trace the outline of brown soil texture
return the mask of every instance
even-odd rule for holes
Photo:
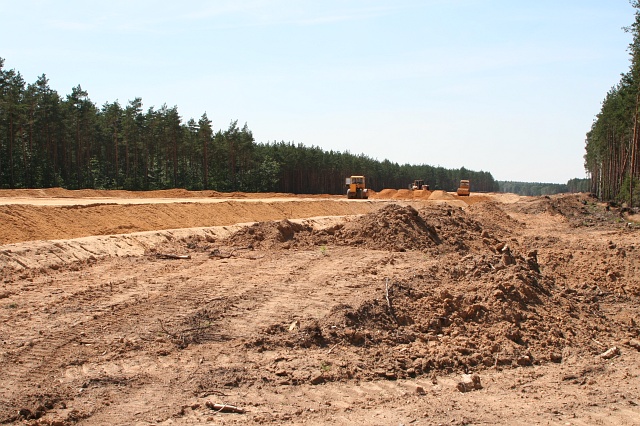
[[[153,230],[230,225],[237,223],[282,218],[303,218],[313,216],[329,216],[358,214],[368,212],[378,207],[370,202],[348,203],[341,200],[264,202],[244,202],[229,200],[217,203],[184,203],[136,204],[95,203],[86,205],[48,206],[16,205],[0,205],[0,222],[4,225],[0,231],[0,244],[12,243],[21,241],[75,238],[93,235],[110,235]]]
[[[582,194],[529,198],[487,193],[467,200],[436,191],[421,199],[390,190],[377,193],[372,201],[317,200],[202,203],[166,203],[159,205],[96,205],[69,208],[20,205],[6,215],[22,225],[69,214],[79,225],[58,222],[59,239],[8,243],[0,246],[0,422],[38,425],[105,424],[505,424],[637,424],[640,417],[640,329],[636,321],[640,312],[640,226],[623,213]],[[134,210],[121,217],[158,217],[139,233],[99,231],[99,235],[66,240],[82,233],[78,211],[95,209],[105,222],[135,206],[152,210]],[[255,224],[211,226],[228,207],[227,221]],[[193,218],[211,209],[208,219]]]

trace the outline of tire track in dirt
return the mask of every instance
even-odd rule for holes
[[[47,300],[45,293],[56,289],[57,296],[45,305],[35,308],[50,313],[45,321],[30,324],[24,330],[30,330],[31,336],[23,335],[27,342],[18,343],[18,349],[5,352],[1,360],[3,364],[3,384],[6,389],[18,390],[1,398],[11,402],[11,406],[21,406],[20,401],[14,399],[13,394],[37,394],[36,385],[53,384],[58,380],[52,373],[94,364],[99,365],[113,359],[126,358],[126,353],[140,349],[144,344],[139,337],[130,335],[131,330],[137,330],[139,334],[153,335],[154,328],[159,328],[155,322],[158,318],[159,297],[150,297],[144,283],[136,279],[136,273],[140,273],[140,259],[126,259],[118,263],[120,270],[126,274],[128,269],[132,278],[113,283],[108,281],[110,275],[102,273],[102,265],[98,264],[88,273],[84,271],[60,274],[45,287],[25,294],[21,305],[26,307],[41,305],[37,300]],[[168,274],[166,263],[157,261],[154,268],[145,267],[145,274],[165,276],[170,280],[176,273]],[[190,288],[186,287],[175,296],[188,301]],[[163,282],[159,280],[157,284],[151,283],[151,291],[159,292]],[[64,384],[80,387],[82,381],[75,380]],[[24,321],[36,313],[32,310],[26,313]],[[88,285],[77,286],[77,281],[92,282]],[[151,314],[140,317],[140,312]],[[19,321],[15,326],[22,328]]]
[[[161,303],[152,294],[146,306],[138,306],[136,309],[145,311],[147,317],[157,319],[161,317],[167,321],[166,326],[175,329],[180,327],[180,319],[207,308],[215,301],[223,300],[227,308],[216,323],[216,328],[229,335],[232,340],[224,342],[206,340],[200,344],[190,345],[186,352],[192,361],[177,369],[174,365],[172,376],[176,377],[191,370],[198,371],[198,358],[216,359],[216,364],[228,364],[223,370],[216,368],[216,374],[232,374],[235,368],[246,368],[256,362],[247,362],[235,347],[246,338],[251,338],[243,332],[244,327],[238,323],[246,323],[246,319],[254,317],[253,310],[257,307],[264,312],[262,299],[272,297],[273,292],[279,290],[254,287],[245,282],[240,290],[233,280],[227,280],[235,275],[237,270],[255,267],[257,274],[263,273],[260,266],[254,266],[258,262],[264,262],[264,271],[270,271],[284,260],[280,258],[274,261],[267,252],[264,259],[255,260],[237,259],[223,261],[206,260],[198,267],[192,268],[188,279],[179,268],[183,263],[177,264],[177,269],[163,272],[157,270],[155,286],[166,286],[172,282],[179,282],[171,290],[171,298],[177,302]],[[216,272],[215,276],[226,284],[223,286],[212,286],[212,269]],[[147,325],[142,325],[141,329],[148,331],[153,328],[153,321],[147,321]],[[154,310],[153,306],[171,306],[175,303],[173,307],[168,309]],[[254,325],[245,329],[250,333]],[[262,311],[257,318],[266,314]],[[177,394],[184,393],[184,388]],[[133,417],[135,413],[127,413]],[[123,313],[117,315],[122,317]]]
[[[255,293],[241,301],[238,305],[239,312],[251,313],[247,315],[229,315],[225,328],[239,330],[238,334],[248,336],[253,331],[267,328],[274,325],[290,324],[294,320],[308,323],[327,314],[335,304],[349,303],[356,295],[353,290],[356,286],[361,289],[356,298],[367,297],[367,287],[372,287],[371,282],[377,279],[363,268],[345,274],[345,270],[353,270],[352,248],[335,247],[327,254],[320,249],[314,250],[299,250],[275,256],[269,261],[254,266]],[[229,274],[222,279],[231,289],[237,288],[231,268]],[[379,259],[385,258],[389,253],[379,252]],[[269,318],[270,324],[261,323],[262,318]],[[251,280],[245,281],[244,286],[251,285]],[[318,281],[325,283],[321,286],[317,285]],[[263,285],[266,279],[268,286]],[[332,267],[327,268],[328,262]]]
[[[190,345],[185,353],[192,362],[173,366],[171,376],[176,378],[198,368],[197,360],[202,356],[216,361],[214,366],[207,361],[203,365],[207,368],[214,369],[219,375],[230,374],[237,368],[250,369],[257,361],[248,362],[237,349],[237,342],[247,341],[258,330],[290,318],[292,313],[286,303],[294,305],[308,302],[309,296],[301,293],[297,300],[292,299],[291,282],[305,282],[304,289],[311,289],[318,284],[318,279],[314,278],[317,272],[326,269],[326,265],[315,265],[319,261],[332,262],[333,251],[328,257],[313,251],[274,255],[267,253],[264,258],[258,260],[236,259],[224,261],[205,260],[194,268],[192,263],[189,277],[185,277],[182,266],[189,262],[170,263],[175,267],[163,272],[159,269],[144,272],[160,278],[148,285],[150,296],[144,305],[138,305],[134,308],[145,312],[147,318],[138,325],[140,332],[150,334],[154,324],[152,318],[163,317],[172,328],[179,324],[178,315],[185,317],[208,306],[212,300],[226,300],[232,302],[216,324],[221,333],[234,337],[228,342],[206,341],[202,344]],[[212,277],[219,276],[224,281],[249,267],[254,267],[256,276],[263,280],[266,272],[272,270],[275,286],[250,288],[250,280],[244,282],[244,288],[249,290],[239,292],[233,282],[223,287],[211,286]],[[171,298],[181,302],[172,308],[159,310],[159,306],[164,306],[154,292],[172,282],[178,283],[171,290]],[[286,282],[292,270],[283,265],[301,265],[302,272],[290,282]],[[321,301],[323,296],[311,297],[314,311],[322,303],[324,311],[331,308]],[[330,278],[335,278],[340,267],[331,271]],[[269,323],[260,322],[266,315],[271,319]],[[156,404],[153,399],[145,398],[145,403]],[[127,317],[124,311],[116,313],[120,317]],[[337,263],[349,264],[350,258]],[[90,368],[97,371],[99,363]],[[349,249],[339,249],[348,254]],[[133,418],[136,413],[128,412]],[[271,311],[273,305],[279,308]],[[331,288],[322,291],[331,292]],[[127,362],[125,357],[120,362]],[[196,257],[195,262],[202,261]],[[381,257],[388,255],[382,252]]]

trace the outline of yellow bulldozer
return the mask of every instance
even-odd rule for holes
[[[366,187],[366,180],[364,176],[352,176],[346,178],[347,194],[347,199],[368,199],[368,190]]]
[[[411,184],[409,184],[409,189],[412,190],[429,190],[429,185],[424,183],[424,180],[413,180],[415,181]]]
[[[469,196],[470,194],[470,184],[469,180],[461,180],[460,183],[459,187],[457,190],[457,195],[460,196]]]

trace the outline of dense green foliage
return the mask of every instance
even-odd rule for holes
[[[301,193],[344,193],[344,178],[351,175],[366,175],[369,187],[375,190],[386,188],[404,188],[415,179],[425,179],[433,189],[455,190],[460,179],[471,179],[474,191],[497,191],[497,185],[490,173],[469,171],[463,168],[452,170],[424,165],[403,165],[344,152],[325,151],[320,148],[282,142],[256,143],[246,123],[241,129],[234,120],[226,130],[214,131],[206,113],[197,121],[191,119],[184,123],[176,107],[150,108],[143,112],[141,99],[137,98],[124,105],[114,102],[98,107],[91,102],[86,91],[79,86],[73,88],[71,94],[63,97],[51,89],[45,74],[32,84],[26,84],[19,72],[4,69],[4,60],[0,57],[0,188],[28,188],[49,187],[144,190],[177,188],[259,192],[270,191]]]
[[[544,183],[518,182],[510,181],[498,181],[499,188],[500,192],[514,193],[519,195],[530,196],[552,195],[555,194],[564,193],[589,192],[590,188],[590,179],[579,179],[575,178],[570,180],[566,184]]]
[[[634,0],[630,2],[636,10],[634,23],[625,30],[633,35],[633,40],[629,47],[631,62],[630,70],[622,75],[619,83],[608,92],[602,104],[601,110],[594,121],[586,139],[585,167],[590,176],[591,182],[590,191],[603,199],[615,199],[637,205],[640,201],[640,194],[638,190],[638,181],[640,177],[640,158],[638,154],[640,134],[638,115],[640,107],[640,1]]]

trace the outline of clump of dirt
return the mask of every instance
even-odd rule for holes
[[[226,240],[226,244],[235,247],[242,247],[266,249],[282,249],[290,248],[292,244],[299,246],[302,240],[308,239],[308,236],[313,233],[313,228],[309,225],[303,223],[293,222],[285,219],[280,221],[259,222],[238,231],[231,236]]]
[[[494,245],[499,243],[498,239],[490,232],[485,230],[485,224],[478,221],[461,208],[451,206],[444,204],[435,204],[420,208],[419,213],[423,220],[433,227],[440,242],[438,249],[439,252],[454,251],[465,253],[474,248],[481,251],[486,250],[492,251]]]
[[[440,244],[441,240],[433,226],[427,223],[417,210],[410,206],[402,206],[395,204],[391,204],[375,212],[361,216],[345,225],[334,232],[334,243],[341,245],[355,246],[373,249],[397,251],[420,250]]]

